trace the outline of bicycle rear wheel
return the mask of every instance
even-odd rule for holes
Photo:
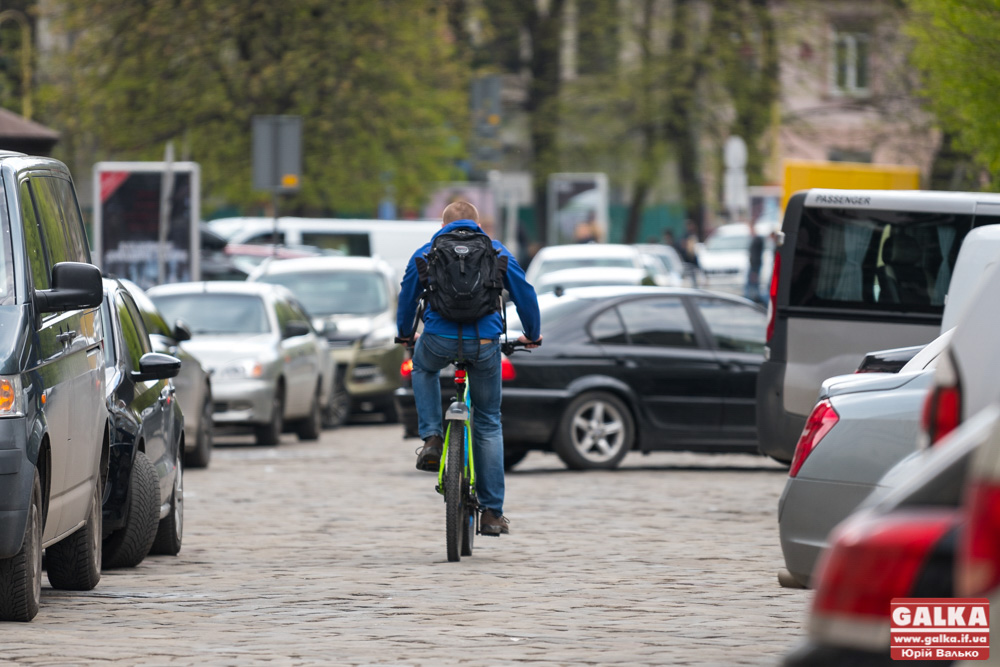
[[[448,449],[443,483],[446,507],[446,535],[448,560],[452,562],[460,561],[461,557],[467,518],[466,499],[463,486],[464,456],[464,430],[462,422],[453,422],[448,437]]]

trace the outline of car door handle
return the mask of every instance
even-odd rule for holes
[[[67,330],[56,335],[56,339],[65,345],[70,345],[78,334],[78,332],[74,330]]]
[[[627,358],[617,358],[616,363],[620,366],[631,369],[638,367],[638,364],[635,360]]]

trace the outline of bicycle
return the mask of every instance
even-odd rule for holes
[[[467,379],[470,362],[465,359],[455,359],[454,384],[457,393],[444,413],[445,434],[435,490],[444,497],[446,508],[446,537],[447,557],[450,562],[460,561],[462,556],[471,556],[476,535],[481,534],[478,521],[480,513],[475,487],[475,469],[473,455],[472,408]],[[526,343],[505,340],[501,345],[501,352],[508,356],[527,347]],[[412,341],[405,339],[397,340],[412,348]]]

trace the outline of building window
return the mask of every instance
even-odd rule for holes
[[[831,89],[836,94],[861,95],[868,94],[870,82],[870,50],[871,36],[869,32],[856,30],[843,30],[835,29],[833,35],[833,55],[831,63]]]

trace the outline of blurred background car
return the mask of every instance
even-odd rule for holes
[[[150,552],[174,555],[180,551],[183,534],[183,465],[184,421],[169,378],[175,377],[181,369],[181,361],[175,357],[154,352],[137,306],[128,290],[119,281],[106,279],[104,301],[101,309],[107,404],[112,424],[107,488],[103,505],[103,568],[136,567]]]
[[[120,284],[127,289],[139,311],[154,351],[178,358],[182,364],[179,374],[171,381],[177,392],[177,397],[184,419],[185,440],[184,465],[189,468],[204,468],[210,464],[213,446],[213,402],[210,376],[198,359],[184,349],[184,345],[191,337],[190,329],[184,321],[178,320],[169,325],[152,301],[138,285],[125,279],[119,279]]]
[[[655,285],[666,287],[680,287],[685,286],[685,266],[683,260],[675,248],[665,244],[648,243],[634,245],[643,254],[646,267],[653,274]],[[659,265],[648,260],[651,257],[659,260]]]
[[[786,569],[778,575],[782,585],[808,586],[814,566],[831,530],[858,507],[882,481],[883,475],[899,462],[916,451],[921,412],[932,380],[935,362],[952,335],[949,331],[927,346],[897,373],[862,373],[831,378],[823,384],[818,401],[798,442],[778,509],[780,541]]]
[[[252,427],[258,445],[276,445],[285,427],[294,428],[301,440],[316,440],[320,436],[324,380],[323,371],[327,361],[321,342],[308,317],[291,292],[281,286],[256,283],[221,281],[164,285],[152,288],[146,292],[168,321],[182,320],[188,323],[193,337],[184,347],[210,372],[214,403],[213,422],[215,426],[236,429]]]
[[[388,422],[397,421],[393,394],[400,385],[398,370],[404,354],[403,348],[395,344],[398,283],[391,268],[381,260],[365,257],[319,257],[269,263],[260,267],[248,278],[252,282],[276,284],[289,288],[311,316],[313,325],[327,341],[337,369],[331,400],[326,404],[324,423],[329,426],[340,425],[353,413],[382,412]]]
[[[541,294],[553,292],[562,292],[569,288],[600,286],[611,286],[616,285],[627,286],[654,285],[652,278],[645,268],[601,267],[587,267],[581,268],[564,269],[545,273],[540,276],[537,283],[533,285],[537,294]]]
[[[295,246],[264,244],[239,244],[229,243],[223,249],[223,254],[244,276],[240,279],[245,279],[258,267],[265,263],[282,260],[321,256],[326,254],[335,255],[341,255],[340,251],[332,250],[324,251],[319,248],[311,246]]]
[[[771,231],[778,226],[772,223],[761,223],[752,227],[748,223],[737,222],[722,225],[716,228],[705,241],[696,247],[697,264],[704,281],[703,287],[739,294],[743,294],[750,262],[749,254],[751,243],[755,234],[764,238],[759,286],[765,290],[769,284],[773,265],[774,243],[769,237]]]
[[[761,307],[741,298],[697,290],[648,287],[591,287],[538,297],[545,342],[544,346],[502,361],[505,464],[512,467],[531,450],[554,451],[570,469],[616,468],[629,451],[677,450],[757,453],[754,419],[754,392],[756,373],[762,360],[765,313]],[[409,377],[412,367],[403,362],[404,386],[395,392],[407,436],[417,436],[416,413]],[[519,336],[521,327],[513,307],[507,307],[509,336]],[[450,373],[442,372],[443,403],[450,397]]]
[[[582,243],[569,245],[547,246],[540,249],[532,259],[525,272],[526,280],[534,286],[548,273],[569,269],[592,268],[616,268],[646,270],[642,254],[636,247],[622,244],[596,243]]]

